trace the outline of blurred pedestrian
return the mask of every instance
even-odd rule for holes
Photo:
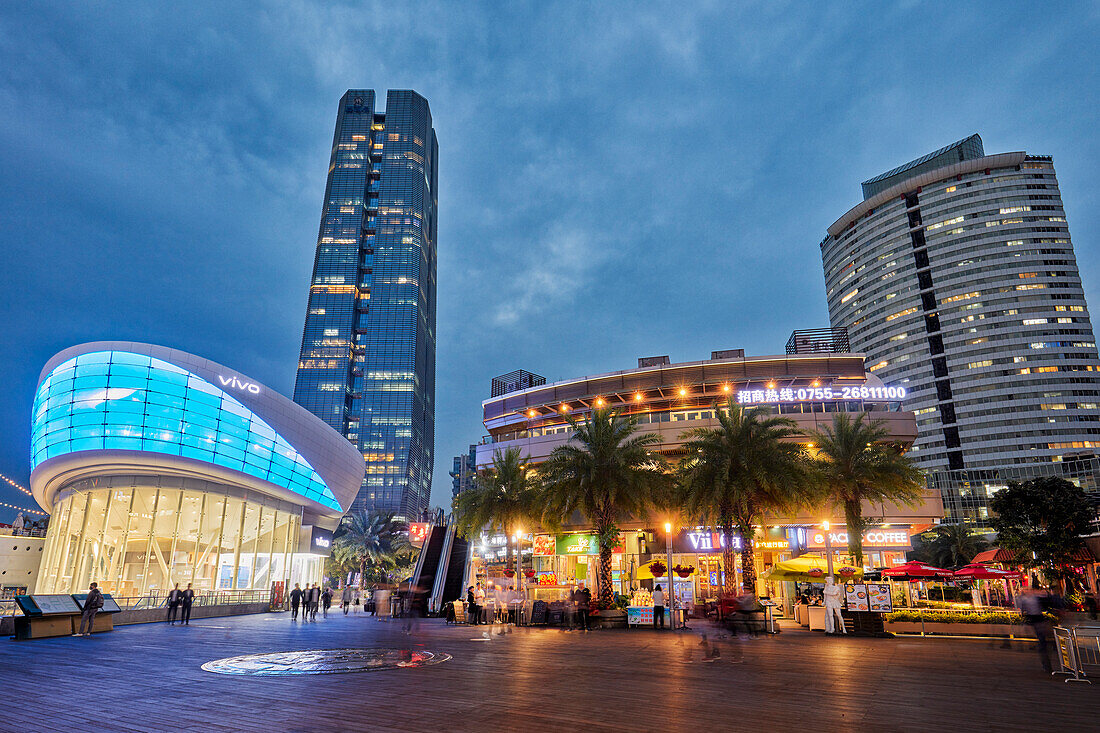
[[[310,621],[315,621],[316,614],[321,600],[321,591],[318,583],[314,583],[308,591],[308,609]]]
[[[475,587],[471,585],[467,590],[467,601],[466,616],[469,623],[476,625],[480,625],[480,609],[477,603],[477,599]]]
[[[321,594],[322,612],[323,618],[327,618],[327,613],[331,606],[333,595],[332,590],[326,586]]]
[[[191,615],[192,607],[195,596],[195,592],[192,588],[192,584],[188,583],[187,587],[181,594],[181,623],[188,626]]]
[[[573,598],[576,609],[576,617],[577,627],[584,632],[589,632],[589,615],[591,600],[591,592],[582,581],[575,590],[573,594]]]
[[[300,584],[296,583],[294,589],[289,593],[292,615],[292,619],[295,621],[298,615],[299,607],[303,600],[304,593],[300,587]],[[303,619],[305,615],[305,612],[303,612]]]
[[[345,585],[342,591],[341,598],[341,604],[344,615],[347,615],[353,598],[353,591],[350,585]]]
[[[167,620],[170,625],[174,625],[180,604],[182,600],[182,593],[179,588],[179,584],[177,582],[174,588],[169,593],[167,599]]]
[[[1044,614],[1043,600],[1039,592],[1033,586],[1023,590],[1016,598],[1016,605],[1024,619],[1025,623],[1031,626],[1038,641],[1038,650],[1043,669],[1049,673],[1052,669],[1048,650],[1051,631],[1051,624]]]

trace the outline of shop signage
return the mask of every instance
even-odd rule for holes
[[[422,546],[428,535],[429,527],[429,523],[409,523],[409,539],[411,545],[419,547]]]
[[[543,571],[537,573],[537,581],[538,585],[556,585],[557,583],[556,573],[552,571]]]
[[[556,555],[594,555],[598,554],[598,539],[597,535],[591,534],[571,534],[558,536],[556,544]]]
[[[331,549],[333,538],[333,532],[319,527],[315,526],[312,528],[310,550],[311,554],[328,555]]]
[[[554,555],[599,555],[599,549],[598,536],[594,534],[569,534],[557,536]],[[612,552],[620,553],[624,552],[621,534],[619,540]]]
[[[908,526],[869,529],[863,533],[862,545],[866,549],[912,549],[911,540]],[[846,548],[848,543],[848,533],[843,529],[828,532],[830,546],[839,550]],[[807,544],[809,548],[825,548],[825,533],[820,530],[807,532]]]
[[[241,381],[237,376],[226,377],[218,374],[218,380],[223,387],[231,387],[240,391],[246,391],[253,394],[259,394],[261,390],[258,384],[245,381]]]
[[[707,553],[721,551],[725,546],[725,540],[721,533],[713,530],[703,529],[683,530],[674,541],[673,552],[684,552]],[[785,537],[762,537],[754,540],[754,548],[760,550],[785,551],[790,549],[790,541]],[[736,553],[741,551],[743,544],[741,536],[736,534],[732,538],[733,549]]]
[[[538,556],[553,556],[556,551],[556,539],[551,535],[536,535],[533,540],[533,555]]]
[[[873,400],[877,399],[896,400],[904,399],[906,395],[906,388],[897,386],[869,387],[865,386],[855,386],[812,388],[789,388],[758,390],[743,389],[737,392],[737,403],[742,404],[767,403],[784,403],[814,401],[851,400]]]

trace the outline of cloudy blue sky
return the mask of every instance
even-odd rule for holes
[[[438,3],[117,3],[0,4],[0,472],[26,483],[30,404],[39,369],[53,353],[73,343],[102,338],[145,340],[205,355],[289,394],[292,389],[337,101],[346,88],[414,88],[430,101],[440,148],[438,369],[435,504],[449,502],[449,460],[483,434],[479,410],[492,376],[522,367],[554,379],[631,367],[639,355],[670,354],[674,361],[704,358],[714,349],[742,347],[755,354],[781,352],[791,329],[828,325],[818,244],[827,226],[859,200],[859,181],[977,131],[989,152],[1022,150],[1054,156],[1088,297],[1096,304],[1100,285],[1097,112],[1100,12],[1095,4],[971,3]],[[0,486],[0,500],[29,506],[30,499]]]

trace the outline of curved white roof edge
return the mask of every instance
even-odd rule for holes
[[[122,351],[156,358],[183,368],[226,392],[266,422],[309,462],[331,491],[339,504],[346,511],[360,488],[365,472],[364,458],[355,446],[321,419],[288,398],[239,371],[181,350],[141,342],[125,341],[95,341],[72,346],[60,352],[47,361],[39,376],[38,385],[58,366],[76,356],[101,351]],[[207,475],[214,475],[216,469],[231,472],[235,484],[252,487],[311,509],[321,515],[333,515],[333,510],[296,493],[236,470],[165,454],[137,451],[148,465],[164,465],[189,466],[187,475],[202,478],[193,468],[200,464]],[[95,455],[127,453],[118,449],[68,454],[79,457],[85,453]],[[32,490],[35,490],[36,477],[52,459],[35,468],[31,478]]]

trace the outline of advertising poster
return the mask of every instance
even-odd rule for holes
[[[533,540],[533,554],[536,556],[554,556],[556,547],[556,541],[554,537],[550,535],[536,535]]]

